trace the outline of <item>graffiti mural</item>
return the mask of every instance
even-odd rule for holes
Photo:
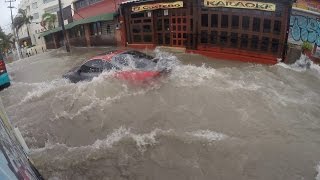
[[[320,46],[320,19],[311,18],[306,16],[298,15],[292,15],[290,19],[290,34],[291,38],[295,41],[306,41],[308,42],[317,44],[317,46]]]

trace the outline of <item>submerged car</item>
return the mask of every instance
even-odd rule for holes
[[[0,53],[0,90],[4,89],[5,88],[10,86],[10,81],[9,76],[7,72],[5,63],[2,55]]]
[[[103,72],[108,71],[115,71],[114,76],[115,78],[123,80],[144,82],[158,77],[170,71],[166,68],[158,66],[158,59],[141,52],[132,50],[127,51],[123,50],[115,50],[98,55],[85,62],[80,66],[74,68],[65,74],[63,77],[69,79],[71,82],[76,83],[80,81],[89,81],[98,76]]]

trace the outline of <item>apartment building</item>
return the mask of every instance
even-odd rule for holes
[[[25,25],[21,27],[18,31],[18,35],[20,40],[20,45],[24,45],[26,41],[29,45],[34,45],[40,48],[44,47],[45,49],[45,43],[44,38],[39,35],[47,30],[45,27],[41,26],[42,15],[45,13],[49,13],[56,14],[59,9],[58,0],[21,0],[20,4],[19,4],[18,8],[21,9],[25,10],[28,16],[31,15],[33,18],[31,24]],[[62,7],[66,7],[71,5],[72,4],[72,0],[62,0]],[[58,25],[58,16],[54,25],[56,28]],[[29,30],[29,35],[28,33]]]

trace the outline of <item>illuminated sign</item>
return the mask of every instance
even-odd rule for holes
[[[275,11],[276,9],[276,4],[270,3],[259,2],[251,1],[224,0],[204,0],[204,6],[206,7],[217,8],[221,7],[228,8],[236,8],[249,9],[253,9],[267,11]]]
[[[183,1],[175,1],[177,2],[165,3],[161,3],[149,4],[137,6],[133,6],[132,9],[133,13],[134,12],[149,11],[159,9],[167,9],[182,8],[183,6]]]

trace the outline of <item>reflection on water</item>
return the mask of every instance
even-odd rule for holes
[[[310,69],[306,69],[279,64],[274,66],[266,66],[215,60],[211,60],[198,55],[165,53],[158,49],[150,53],[161,59],[167,59],[165,66],[170,66],[172,70],[169,76],[144,86],[137,86],[110,78],[110,73],[104,73],[90,82],[71,83],[61,78],[62,74],[94,54],[106,51],[105,49],[74,49],[72,55],[67,55],[60,51],[53,51],[9,64],[8,68],[13,79],[13,85],[1,93],[9,115],[15,125],[19,127],[33,151],[32,156],[38,168],[47,179],[212,179],[286,179],[290,180],[301,179],[314,179],[317,175],[316,166],[320,160],[320,73],[318,65],[310,64]]]

